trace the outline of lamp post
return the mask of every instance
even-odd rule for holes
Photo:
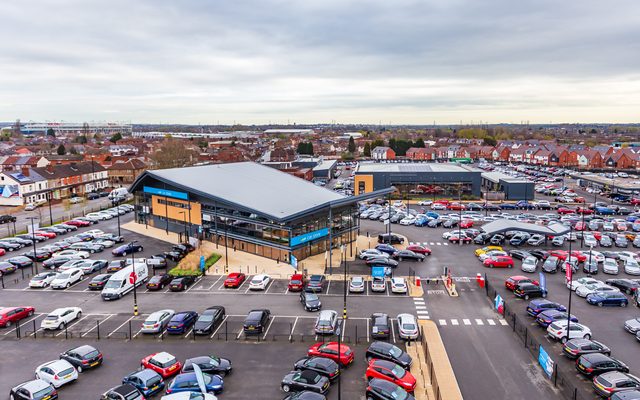
[[[45,195],[47,196],[49,212],[50,216],[50,224],[53,225],[52,209],[51,200],[51,193],[50,191]]]
[[[133,299],[134,303],[134,316],[138,316],[137,292],[136,290],[137,284],[137,275],[136,278],[133,284],[134,285],[133,290],[133,295],[134,295]],[[135,252],[132,251],[131,254],[132,258],[132,262],[133,272],[135,275]],[[130,247],[133,248],[133,245],[139,241],[135,240],[130,243]]]
[[[568,314],[567,319],[567,340],[571,339],[570,338],[571,310],[572,298],[572,294],[573,290],[571,290],[571,285],[573,273],[571,261],[572,257],[571,250],[571,236],[573,232],[573,228],[570,221],[569,223],[569,252],[568,257],[569,261],[565,267],[567,268],[566,273],[569,285],[570,285],[568,306],[567,313]]]
[[[26,219],[30,220],[32,229],[31,231],[31,235],[33,247],[34,256],[33,257],[33,263],[35,267],[35,273],[38,274],[38,269],[37,258],[36,254],[37,254],[36,244],[35,233],[35,227],[34,220],[39,219],[36,217],[27,217]]]
[[[462,245],[461,226],[462,218],[462,206],[461,199],[462,183],[459,184],[458,197],[459,212],[458,231],[458,242],[459,246],[463,246]]]
[[[118,234],[118,236],[121,236],[121,230],[120,221],[119,206],[120,202],[118,200],[114,199],[112,201],[112,205],[116,207],[117,213]]]
[[[340,356],[341,358],[341,348],[342,342],[341,337],[344,332],[347,316],[346,293],[347,293],[346,284],[346,270],[347,266],[346,261],[345,245],[344,244],[340,246],[341,254],[341,261],[343,265],[344,270],[343,295],[343,314],[341,331],[338,335],[338,366],[339,370],[338,379],[338,399],[341,400],[341,379],[342,371],[340,371],[341,367]]]
[[[177,213],[180,215],[183,215],[183,221],[185,240],[187,242],[189,242],[188,238],[186,218],[186,213],[185,211],[181,211]]]

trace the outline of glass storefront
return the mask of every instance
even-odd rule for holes
[[[457,198],[458,196],[468,198],[473,196],[473,184],[470,182],[449,182],[445,183],[435,182],[424,182],[422,183],[413,183],[409,184],[405,183],[392,184],[398,190],[393,193],[392,197],[405,199],[410,198]]]

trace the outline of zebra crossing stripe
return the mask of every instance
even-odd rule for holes
[[[430,320],[430,317],[428,316],[420,316],[419,314],[418,319],[421,320]]]
[[[417,305],[414,307],[418,310],[425,310],[426,308],[426,306],[421,305]]]
[[[446,243],[443,243],[444,246],[448,246],[448,243],[444,242]]]
[[[487,323],[488,321],[489,325],[493,325],[492,326],[496,325],[495,321],[492,319],[487,319]]]
[[[471,325],[471,321],[468,319],[463,319],[464,326],[465,325]]]
[[[443,319],[440,319],[439,322],[440,325],[445,326],[447,325],[447,321]]]
[[[441,245],[441,243],[439,242],[435,243],[438,245]]]
[[[475,319],[477,325],[484,325],[484,323],[482,319]]]
[[[419,314],[428,314],[429,312],[425,310],[416,310],[416,313]]]
[[[457,319],[452,319],[451,321],[452,325],[457,325],[455,326],[459,325],[459,323]]]
[[[434,244],[434,242],[430,242],[430,245],[433,246]]]

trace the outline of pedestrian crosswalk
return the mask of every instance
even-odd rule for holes
[[[413,299],[417,317],[420,319],[426,320],[430,319],[429,312],[426,307],[425,300],[422,298],[415,297],[411,299]]]
[[[453,319],[438,319],[438,325],[441,326],[505,326],[509,326],[506,320],[498,318],[476,318],[472,319],[468,318],[459,319],[455,318]]]
[[[451,243],[445,242],[409,242],[409,245],[423,246],[427,247],[432,246],[447,246]]]

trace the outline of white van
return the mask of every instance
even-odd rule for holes
[[[129,265],[113,274],[106,283],[101,293],[102,299],[106,301],[119,299],[132,290],[133,290],[134,286],[130,281],[130,275],[135,270],[137,277],[135,286],[139,286],[145,283],[148,278],[148,268],[145,262],[137,262],[133,265]]]
[[[116,198],[121,197],[125,198],[127,197],[129,193],[127,189],[125,188],[116,188],[118,189],[114,189],[109,193],[108,198],[112,200]]]

